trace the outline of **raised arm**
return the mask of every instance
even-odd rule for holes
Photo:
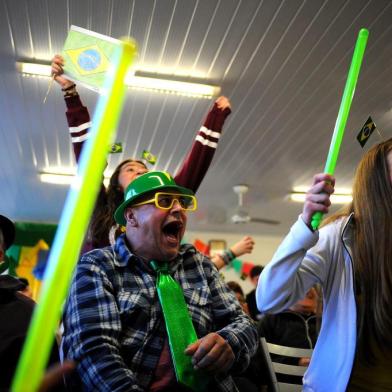
[[[52,61],[51,68],[52,74],[55,80],[60,86],[64,94],[64,99],[67,107],[66,114],[73,149],[76,162],[78,163],[83,146],[88,137],[88,133],[91,126],[90,116],[87,108],[82,103],[79,95],[76,89],[76,84],[64,77],[63,72],[64,59],[59,55],[55,55]],[[90,236],[85,238],[81,254],[83,254],[97,247],[101,247],[107,245],[109,240],[102,242],[103,241]],[[102,182],[95,206],[94,213],[99,215],[105,208],[107,203],[106,190],[102,180]]]
[[[210,258],[215,265],[218,269],[218,270],[229,264],[233,259],[241,256],[244,254],[250,254],[252,251],[254,246],[254,242],[253,238],[249,236],[246,236],[236,243],[230,248],[226,250],[221,254],[216,254]]]
[[[64,94],[65,103],[67,108],[66,115],[67,120],[76,161],[78,162],[83,145],[88,136],[88,130],[91,126],[90,116],[87,108],[83,105],[77,92],[75,83],[74,83],[63,76],[63,72],[64,59],[59,55],[55,55],[52,60],[51,69],[55,80],[60,86]]]
[[[334,179],[330,175],[321,173],[315,176],[313,184],[307,193],[302,213],[295,224],[291,227],[290,231],[277,250],[272,259],[266,266],[261,274],[256,291],[257,308],[262,312],[275,313],[285,310],[304,297],[309,288],[318,283],[323,283],[326,279],[330,265],[335,256],[336,229],[334,225],[329,225],[314,233],[311,228],[311,220],[313,213],[319,211],[327,213],[330,205],[330,196],[334,190]]]
[[[228,98],[221,96],[215,102],[213,107],[208,114],[203,125],[198,132],[192,146],[175,178],[176,183],[183,186],[191,189],[196,192],[204,178],[214,156],[225,120],[231,112],[231,107]]]

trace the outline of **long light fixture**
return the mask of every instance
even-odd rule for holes
[[[75,177],[75,170],[61,167],[57,168],[51,168],[45,169],[39,173],[40,181],[46,183],[61,185],[70,185],[73,181]],[[103,182],[106,188],[109,184],[110,178],[105,172]]]
[[[148,90],[163,93],[180,95],[201,98],[205,98],[209,99],[220,94],[220,87],[201,83],[189,82],[182,80],[171,79],[168,75],[162,75],[158,73],[145,71],[141,69],[134,71],[130,71],[125,80],[126,85],[130,88],[138,90]],[[23,75],[43,77],[51,77],[51,66],[47,64],[43,64],[26,62],[17,62],[17,68]]]
[[[335,188],[335,192],[331,195],[330,199],[332,204],[346,204],[352,202],[352,190],[345,188]],[[297,186],[299,187],[294,187],[293,191],[290,193],[289,198],[291,201],[304,203],[306,195],[308,188],[303,186]]]

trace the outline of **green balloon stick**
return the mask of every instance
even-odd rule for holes
[[[369,33],[369,30],[363,28],[359,32],[348,75],[341,103],[332,137],[327,159],[325,165],[324,172],[333,175],[335,170],[339,152],[343,137],[354,93],[367,42]],[[318,228],[323,216],[322,212],[317,212],[313,215],[311,224],[314,231]]]
[[[100,96],[94,116],[92,128],[82,152],[77,174],[70,188],[50,254],[47,268],[45,273],[43,287],[34,313],[12,385],[12,392],[33,392],[37,390],[42,379],[62,310],[70,285],[73,271],[75,267],[102,180],[102,176],[106,163],[108,145],[113,142],[123,104],[125,90],[124,79],[136,52],[136,45],[134,41],[124,40],[118,48],[112,71],[108,73],[104,88],[104,94]]]

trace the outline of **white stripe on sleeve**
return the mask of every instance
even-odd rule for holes
[[[80,136],[72,137],[71,138],[72,143],[78,143],[84,141],[89,137],[89,133],[87,133]]]
[[[204,133],[205,135],[215,137],[213,138],[219,139],[222,133],[210,130],[207,128],[203,126],[200,129],[200,131]]]
[[[91,127],[92,126],[92,122],[90,121],[85,123],[84,123],[76,127],[69,127],[70,134],[71,133],[79,132]]]
[[[212,148],[216,149],[217,147],[217,143],[215,142],[213,142],[207,139],[203,138],[203,136],[199,135],[197,135],[195,139],[195,140],[200,142],[201,144],[206,145]]]

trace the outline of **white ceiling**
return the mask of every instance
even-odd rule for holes
[[[336,171],[338,187],[350,187],[354,169],[363,152],[354,138],[370,114],[385,137],[391,137],[392,1],[385,0],[133,0],[0,0],[0,156],[1,212],[17,220],[57,222],[66,196],[67,187],[40,183],[37,172],[48,166],[74,166],[64,111],[65,107],[59,89],[52,89],[46,105],[42,103],[49,80],[22,77],[15,69],[16,60],[48,60],[62,49],[68,28],[72,24],[114,37],[132,35],[139,44],[138,67],[150,66],[202,75],[211,83],[221,85],[223,94],[231,99],[233,111],[227,122],[212,166],[198,194],[200,209],[190,220],[190,228],[196,230],[283,235],[300,210],[300,205],[287,201],[288,191],[298,185],[309,185],[313,174],[323,169],[358,31],[364,26],[371,31]],[[117,140],[125,144],[124,154],[111,155],[109,166],[112,170],[124,157],[139,156],[144,148],[159,156],[157,168],[175,173],[212,101],[152,93],[128,91]],[[238,200],[231,186],[243,182],[251,187],[244,201],[254,216],[280,220],[278,227],[259,224],[235,225],[230,223],[212,224],[231,214]],[[80,87],[82,98],[92,113],[97,99],[97,95]],[[378,134],[373,134],[370,145],[378,140]]]

